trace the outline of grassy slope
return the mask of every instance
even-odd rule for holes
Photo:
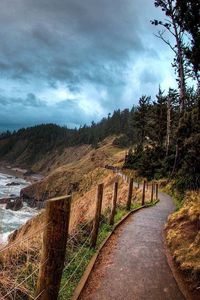
[[[33,185],[23,190],[22,192],[26,197],[38,200],[42,199],[45,193],[45,198],[47,198],[65,194],[69,192],[72,184],[77,184],[79,187],[79,191],[86,192],[87,190],[87,186],[93,184],[97,184],[101,179],[105,172],[104,166],[107,164],[116,164],[123,160],[126,151],[112,146],[113,138],[108,138],[103,142],[101,143],[99,149],[93,149],[89,146],[85,146],[66,148],[62,154],[57,156],[53,161],[51,156],[44,159],[49,162],[48,163],[50,171],[48,176],[44,178],[41,182],[33,184]],[[39,162],[37,163],[44,166],[48,165],[43,159],[43,162]],[[43,170],[47,168],[43,168]]]
[[[116,177],[111,171],[104,168],[105,164],[118,164],[124,158],[125,150],[111,146],[113,138],[108,138],[103,142],[102,142],[99,148],[95,150],[88,146],[83,146],[65,149],[65,153],[60,157],[58,159],[58,164],[64,163],[63,165],[53,170],[56,163],[52,166],[52,172],[40,182],[34,184],[24,190],[25,194],[40,200],[45,190],[48,192],[49,197],[53,197],[57,195],[62,195],[67,194],[67,189],[70,185],[70,183],[77,182],[79,183],[79,187],[78,191],[73,193],[72,213],[70,231],[80,222],[90,219],[94,214],[95,204],[94,199],[96,196],[96,190],[98,183],[104,182],[104,195],[103,210],[106,208],[112,197],[112,189],[113,183]],[[37,217],[36,219],[35,225],[30,224],[32,220],[28,222],[26,228],[24,226],[17,235],[21,236],[32,233],[31,229],[37,230],[41,225]],[[123,184],[121,179],[120,181],[119,204],[126,198],[127,191]]]
[[[188,192],[184,200],[181,208],[176,212],[169,217],[168,222],[166,226],[166,231],[167,243],[171,251],[173,257],[179,268],[184,274],[186,278],[190,283],[191,289],[195,290],[196,288],[200,286],[200,192]]]
[[[60,167],[54,171],[45,179],[39,184],[32,186],[31,189],[34,195],[48,184],[52,189],[58,187],[60,192],[66,192],[66,184],[67,180],[79,180],[80,184],[79,191],[73,195],[70,223],[70,234],[73,234],[78,226],[92,220],[94,216],[96,206],[95,203],[97,184],[104,181],[104,195],[102,207],[102,212],[107,215],[111,206],[113,187],[116,176],[113,172],[104,168],[105,164],[119,164],[123,160],[125,151],[112,146],[112,139],[106,139],[96,151],[92,149],[82,151],[83,155],[79,160],[75,160]],[[5,289],[9,289],[15,279],[20,281],[35,269],[39,264],[39,255],[41,247],[41,232],[44,226],[44,214],[43,211],[40,215],[30,220],[11,236],[10,244],[17,243],[17,247],[10,248],[10,251],[0,258],[0,268],[2,264],[4,271],[0,277],[0,288]],[[125,212],[123,208],[126,202],[128,189],[128,184],[123,182],[120,176],[119,181],[118,208],[120,211],[117,216],[119,220]],[[135,203],[141,203],[141,191],[135,190],[133,195]],[[32,283],[28,283],[27,288],[32,290],[31,286],[34,286],[37,278],[36,273]],[[16,242],[26,239],[29,236],[33,237],[19,244]],[[150,195],[146,198],[150,199]],[[27,265],[30,268],[27,270]]]

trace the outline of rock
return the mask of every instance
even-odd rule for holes
[[[10,198],[14,198],[12,197],[16,198],[18,196],[16,194],[12,194],[11,193]]]
[[[45,200],[41,201],[40,201],[33,199],[24,199],[24,203],[25,201],[29,207],[34,208],[41,209],[45,207]]]
[[[19,186],[21,184],[16,182],[10,182],[12,183],[7,183],[6,186]]]
[[[0,204],[6,204],[12,199],[10,198],[1,198],[0,200]]]
[[[30,176],[35,175],[35,172],[31,171],[33,170],[28,170],[23,174],[26,176]]]
[[[23,207],[23,203],[21,198],[17,197],[14,199],[9,199],[9,200],[6,205],[6,209],[9,209],[15,211],[19,210]]]

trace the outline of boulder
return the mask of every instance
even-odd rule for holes
[[[21,198],[18,197],[14,199],[9,199],[9,200],[6,205],[6,209],[9,209],[15,211],[20,210],[23,206],[23,202]]]
[[[10,182],[12,183],[7,183],[6,186],[19,186],[21,184],[17,182]]]
[[[10,198],[1,198],[0,200],[0,204],[6,204],[12,199]]]

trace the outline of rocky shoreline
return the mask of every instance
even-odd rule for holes
[[[29,182],[32,183],[34,183],[42,179],[44,176],[40,174],[35,173],[29,170],[11,166],[4,163],[0,163],[0,173],[13,176],[24,179]]]
[[[44,206],[41,200],[39,204],[39,202],[34,200],[35,199],[30,199],[24,195],[23,190],[23,188],[22,188],[19,196],[13,195],[8,196],[10,197],[0,198],[0,204],[6,204],[5,208],[8,209],[15,211],[20,210],[23,206],[23,202],[28,203],[26,204],[32,208],[36,208],[36,207],[40,209]],[[12,166],[1,163],[0,166],[0,173],[7,175],[10,175],[11,177],[20,178],[25,180],[30,183],[30,185],[42,180],[43,176],[39,174],[36,174],[30,171],[16,167],[12,167]],[[17,186],[21,184],[17,182],[16,183],[14,179],[13,178],[12,182],[9,183],[5,186]]]

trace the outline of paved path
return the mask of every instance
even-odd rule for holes
[[[122,226],[116,241],[116,245],[109,255],[109,263],[97,263],[81,296],[79,299],[84,300],[88,299],[93,300],[181,300],[185,299],[179,289],[168,265],[165,255],[163,241],[163,228],[169,214],[174,211],[174,205],[170,197],[163,193],[159,193],[160,202],[156,206],[144,209],[129,217],[128,222]],[[104,253],[101,254],[103,258]]]

